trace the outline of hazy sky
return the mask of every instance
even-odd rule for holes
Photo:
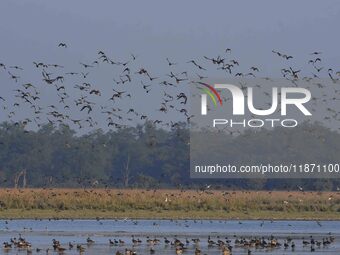
[[[52,1],[40,0],[3,0],[0,4],[0,61],[10,65],[31,66],[34,60],[51,62],[76,64],[93,60],[97,55],[97,50],[103,50],[113,57],[122,61],[129,58],[131,53],[136,54],[145,67],[152,69],[155,74],[165,74],[167,66],[165,59],[167,56],[177,62],[184,63],[191,58],[202,59],[202,55],[215,56],[223,53],[225,48],[231,48],[233,56],[238,59],[245,69],[255,65],[260,66],[262,73],[271,76],[277,76],[283,63],[270,51],[274,49],[293,55],[292,65],[301,68],[306,67],[310,52],[323,51],[322,57],[327,60],[327,65],[340,68],[340,37],[339,33],[340,15],[340,2],[308,0],[294,1],[198,1],[158,1],[97,1],[81,0],[77,1],[67,0]],[[70,47],[62,52],[57,46],[59,42],[65,42]],[[2,85],[8,83],[8,77],[0,73],[0,81]],[[25,77],[34,79],[34,75],[26,72]],[[2,93],[10,93],[10,90],[4,89]]]
[[[68,43],[72,49],[69,53],[85,60],[90,55],[96,54],[97,49],[104,49],[116,56],[127,56],[133,52],[157,67],[157,61],[168,56],[185,59],[206,55],[216,55],[228,47],[233,49],[233,53],[244,63],[259,63],[270,72],[273,67],[270,61],[273,57],[271,50],[276,49],[296,56],[297,60],[302,59],[309,53],[316,50],[321,50],[330,63],[339,63],[340,58],[339,43],[340,1],[314,1],[310,0],[292,1],[180,1],[90,1],[86,0],[72,1],[68,0],[50,1],[27,0],[23,1],[9,0],[0,3],[1,60],[13,62],[54,55],[58,52],[54,46],[61,41]]]

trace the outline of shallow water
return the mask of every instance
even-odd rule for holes
[[[282,247],[273,249],[259,249],[251,248],[252,254],[311,254],[310,245],[302,246],[302,238],[310,241],[310,236],[319,241],[332,235],[336,240],[328,246],[315,247],[315,254],[340,254],[340,221],[239,221],[181,220],[177,221],[165,220],[135,220],[127,219],[125,220],[40,220],[24,220],[0,221],[0,242],[10,242],[10,238],[19,236],[19,234],[32,244],[33,254],[46,254],[46,249],[50,248],[49,254],[59,254],[53,251],[52,244],[52,238],[59,240],[64,248],[68,248],[68,243],[81,244],[86,248],[85,254],[114,254],[118,251],[124,252],[126,248],[133,249],[139,254],[150,254],[150,245],[145,242],[148,237],[161,239],[161,243],[153,246],[156,254],[175,254],[175,246],[165,245],[162,237],[167,237],[171,242],[175,236],[185,243],[186,237],[191,241],[187,246],[187,250],[182,254],[194,254],[196,246],[190,239],[195,238],[200,238],[199,248],[203,254],[223,254],[218,246],[208,247],[207,239],[209,235],[215,242],[219,239],[224,241],[227,236],[233,246],[236,238],[243,237],[268,237],[272,235],[278,238],[279,242],[283,244],[286,237],[292,237],[296,245],[294,252],[291,248],[286,249]],[[7,251],[1,250],[0,254],[27,254],[26,249],[13,248]],[[109,239],[120,239],[125,241],[125,245],[109,246]],[[233,254],[247,254],[248,248],[240,247],[233,247]],[[141,244],[133,247],[131,239],[132,235],[143,240]],[[80,254],[74,247],[72,250],[66,250],[63,254]],[[87,236],[96,242],[88,247],[86,243]],[[37,247],[43,250],[38,253],[34,251]]]

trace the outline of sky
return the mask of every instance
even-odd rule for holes
[[[168,57],[175,62],[184,63],[192,58],[201,60],[204,55],[214,57],[223,53],[226,48],[231,48],[233,57],[238,59],[245,69],[255,65],[260,67],[263,74],[273,77],[279,76],[283,63],[270,51],[277,50],[294,56],[291,64],[297,68],[308,68],[307,62],[311,52],[321,51],[323,59],[327,59],[327,65],[340,68],[340,38],[338,26],[340,22],[340,1],[291,0],[285,1],[260,0],[256,1],[179,1],[115,1],[63,0],[55,1],[33,0],[6,0],[0,2],[0,30],[1,34],[0,53],[0,62],[9,65],[31,66],[33,61],[43,61],[59,63],[73,67],[82,62],[92,61],[97,55],[98,50],[103,50],[115,59],[122,61],[129,59],[131,53],[138,55],[139,66],[150,68],[155,75],[163,75],[168,72],[166,58]],[[0,72],[0,81],[3,88],[2,93],[5,97],[12,93],[8,76]],[[98,87],[107,86],[102,81],[111,75],[103,72],[98,79]],[[25,80],[36,80],[37,74],[25,70]],[[135,102],[134,106],[141,107],[146,112],[150,111],[147,103],[141,99],[141,103]],[[62,52],[57,46],[61,42],[67,43],[68,48]],[[52,96],[47,91],[44,99],[47,104]],[[211,72],[210,77],[219,78],[217,73]],[[6,114],[0,114],[0,120],[6,119]]]
[[[2,58],[9,61],[58,54],[50,48],[60,41],[66,41],[72,48],[72,54],[81,58],[86,58],[88,53],[100,49],[106,49],[116,56],[124,56],[133,52],[152,62],[171,55],[176,59],[184,56],[185,59],[205,54],[214,55],[228,47],[233,49],[234,53],[246,63],[252,64],[261,61],[270,72],[272,67],[269,62],[272,49],[277,49],[302,58],[311,51],[322,50],[329,61],[336,63],[339,59],[339,39],[338,26],[340,19],[340,1],[315,1],[311,0],[293,1],[184,1],[90,1],[86,0],[76,1],[63,0],[59,1],[48,1],[28,0],[22,1],[13,0],[1,2],[0,19]]]

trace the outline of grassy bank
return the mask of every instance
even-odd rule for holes
[[[210,191],[203,192],[199,191],[159,190],[141,190],[93,189],[89,190],[73,189],[24,189],[20,190],[10,189],[0,189],[0,218],[121,218],[199,218],[222,219],[325,219],[329,220],[336,219],[340,220],[340,194],[327,192],[274,192]]]

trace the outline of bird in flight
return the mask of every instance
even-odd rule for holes
[[[58,45],[58,47],[67,48],[67,47],[66,43],[60,42]]]

